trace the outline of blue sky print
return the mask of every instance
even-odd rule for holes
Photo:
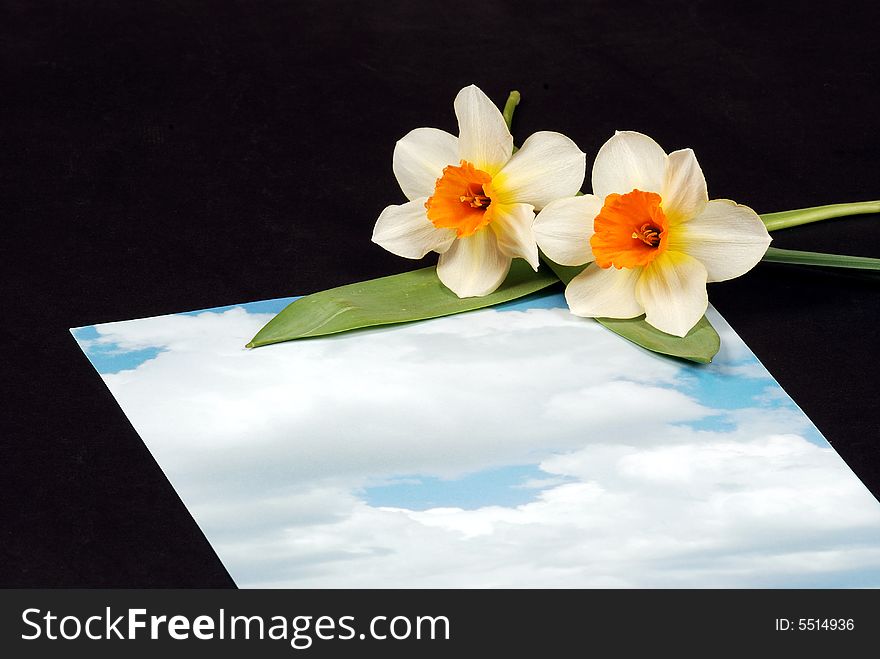
[[[237,583],[245,587],[818,587],[880,586],[880,506],[716,311],[708,313],[722,337],[722,350],[711,366],[693,366],[642,351],[593,322],[569,315],[561,295],[548,293],[493,308],[435,320],[249,350],[242,347],[290,298],[74,329],[73,334],[177,490]]]

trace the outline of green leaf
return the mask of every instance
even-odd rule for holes
[[[648,324],[642,317],[631,319],[595,318],[597,322],[626,339],[648,350],[699,363],[710,363],[720,348],[720,337],[705,316],[691,329],[685,337],[677,337],[663,332]],[[543,260],[559,277],[566,285],[586,267],[559,266],[542,255]]]
[[[632,319],[595,318],[598,322],[610,330],[638,345],[652,351],[703,364],[709,364],[720,348],[720,337],[704,315],[685,337],[678,337],[664,333],[650,325],[641,317]]]
[[[440,282],[433,267],[348,285],[315,293],[295,300],[263,327],[246,347],[253,348],[290,340],[327,335],[361,328],[420,320],[454,314],[486,307],[516,299],[543,289],[558,282],[557,276],[543,268],[536,274],[524,260],[516,259],[513,263],[508,277],[498,290],[484,297],[460,299]]]
[[[875,258],[843,255],[784,249],[769,247],[762,260],[767,262],[806,265],[871,270],[880,270],[880,259]]]
[[[565,266],[557,264],[549,259],[542,253],[540,255],[541,261],[547,265],[559,278],[566,287],[570,281],[584,270],[587,265],[575,266]]]

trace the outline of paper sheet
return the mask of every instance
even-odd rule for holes
[[[710,318],[722,337],[722,350],[710,366],[693,365],[645,352],[589,320],[571,316],[561,295],[550,293],[494,308],[439,319],[246,350],[242,347],[289,299],[78,328],[72,332],[236,581],[241,587],[864,587],[880,585],[880,506],[720,315],[710,308]]]

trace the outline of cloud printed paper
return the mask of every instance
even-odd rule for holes
[[[289,299],[74,329],[75,336],[236,581],[242,587],[849,587],[880,586],[880,506],[715,310],[708,313],[723,339],[715,363],[699,368],[645,352],[589,320],[570,315],[561,295],[547,294],[516,303],[430,321],[245,350],[243,346]]]

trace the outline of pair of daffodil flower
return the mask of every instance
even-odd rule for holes
[[[434,128],[416,128],[396,143],[392,169],[409,203],[389,206],[379,215],[372,240],[396,255],[419,260],[432,250],[440,254],[436,273],[443,284],[461,298],[489,295],[503,283],[513,258],[523,258],[537,271],[540,251],[555,263],[568,266],[589,265],[567,285],[565,296],[571,312],[584,317],[633,318],[645,314],[645,321],[665,333],[684,337],[703,315],[708,305],[706,283],[739,277],[757,264],[765,253],[771,238],[755,211],[728,200],[708,200],[705,178],[691,148],[667,154],[652,138],[637,132],[617,132],[598,152],[592,170],[592,194],[577,196],[585,179],[586,156],[570,138],[555,132],[535,132],[515,153],[512,136],[501,112],[479,88],[470,85],[460,91],[453,104],[459,125],[459,137]]]

